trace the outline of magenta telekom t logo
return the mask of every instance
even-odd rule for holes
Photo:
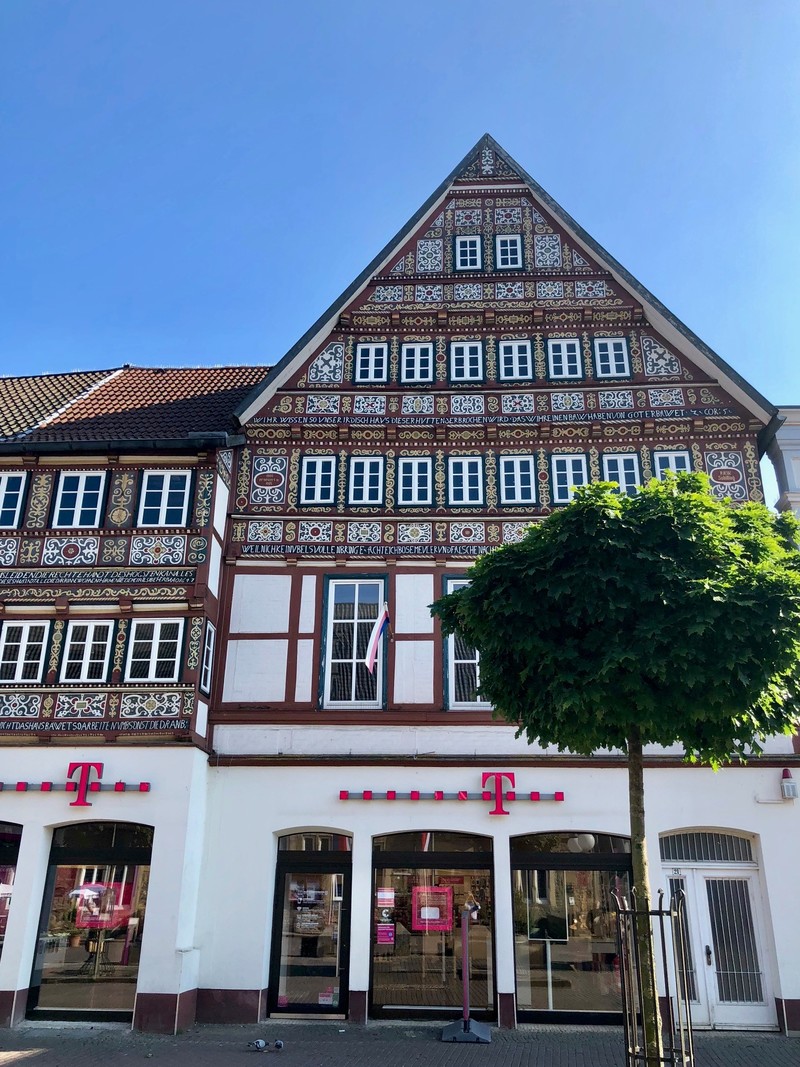
[[[515,795],[512,791],[504,795],[503,788],[503,780],[507,779],[510,786],[515,787],[515,774],[511,772],[483,772],[481,778],[481,785],[484,790],[489,782],[494,778],[494,796],[495,806],[493,810],[488,813],[492,815],[510,815],[508,811],[503,808],[503,800],[515,800]],[[491,791],[484,791],[483,800],[488,801],[493,800]]]
[[[100,788],[100,780],[103,770],[103,764],[92,762],[74,762],[69,764],[67,776],[66,791],[78,793],[76,799],[70,803],[70,806],[92,806],[87,797],[87,792],[97,792]],[[96,780],[91,781],[92,770],[96,771],[97,776]],[[73,777],[77,773],[77,780]]]

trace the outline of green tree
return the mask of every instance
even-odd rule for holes
[[[635,496],[620,495],[615,485],[600,482],[578,490],[572,503],[531,526],[521,542],[491,551],[471,568],[469,585],[440,599],[431,608],[447,634],[457,632],[480,652],[480,694],[528,740],[587,755],[601,748],[618,748],[627,754],[633,877],[641,907],[650,907],[646,852],[642,748],[646,744],[682,745],[687,759],[715,766],[759,751],[764,737],[797,730],[800,687],[800,560],[796,545],[799,524],[789,515],[777,517],[759,503],[736,506],[711,496],[705,476],[685,474],[646,486]],[[657,1063],[661,1042],[657,1000],[642,1005],[649,1057]]]

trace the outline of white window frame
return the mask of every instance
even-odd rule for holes
[[[17,629],[21,630],[19,646],[19,652],[14,669],[14,676],[10,678],[0,678],[0,685],[27,684],[41,683],[44,665],[48,648],[50,629],[50,621],[15,622],[8,621],[3,624],[0,634],[0,667],[4,662],[6,649],[9,642],[8,638],[9,632]],[[39,643],[31,640],[31,633],[33,629],[42,630],[41,645],[38,661],[33,661],[36,665],[36,676],[31,678],[22,677],[23,671],[28,662],[25,655],[29,645]]]
[[[192,482],[192,475],[190,471],[182,469],[148,469],[143,472],[137,520],[138,527],[143,528],[179,528],[187,526],[188,509],[190,498]],[[180,522],[166,522],[166,512],[176,506],[168,504],[170,493],[180,491],[171,489],[173,477],[183,477],[185,481],[182,492],[181,515]],[[158,521],[145,521],[144,512],[156,506],[146,503],[148,492],[157,492],[148,486],[152,478],[164,477],[164,484],[161,490],[161,498],[158,507]]]
[[[498,270],[523,270],[524,264],[522,238],[521,234],[495,234],[495,268]],[[501,242],[513,242],[516,249],[516,262],[512,263],[502,263],[503,255],[501,251]]]
[[[158,619],[146,618],[132,620],[127,652],[125,674],[125,681],[136,685],[149,683],[170,684],[178,681],[181,674],[184,620],[174,618]],[[175,655],[172,673],[168,676],[156,676],[158,656],[158,649],[162,627],[178,624]],[[149,660],[149,673],[145,676],[132,676],[131,671],[138,628],[150,625],[154,627]]]
[[[634,453],[604,453],[602,458],[603,474],[603,480],[617,483],[622,494],[634,496],[641,486],[641,477],[638,456]],[[631,464],[633,468],[632,472],[623,470],[623,466]],[[619,468],[614,472],[613,465]]]
[[[456,642],[455,635],[449,635],[446,640],[447,688],[447,702],[448,710],[473,710],[477,711],[490,710],[492,706],[489,702],[480,700],[468,701],[457,701],[456,696],[456,665],[461,664],[469,664],[474,663],[476,671],[476,688],[480,682],[480,658],[477,650],[473,650],[474,658],[456,660]],[[470,584],[467,579],[453,579],[447,578],[445,587],[447,594]]]
[[[483,266],[482,245],[482,239],[480,235],[456,235],[454,249],[454,266],[457,271],[481,271]],[[475,245],[475,264],[469,263],[462,263],[462,253],[467,252],[468,258],[472,259],[473,241]]]
[[[500,499],[502,504],[507,505],[533,506],[536,502],[536,457],[530,453],[525,455],[504,455],[500,457],[499,469]],[[530,482],[530,495],[527,499],[521,495],[522,491],[521,481],[523,464],[527,464],[529,468]],[[507,493],[506,486],[506,471],[511,471],[513,478],[513,489],[511,494]]]
[[[434,346],[432,342],[422,342],[413,344],[403,344],[401,350],[400,373],[402,383],[425,383],[434,381]],[[428,364],[428,370],[427,374],[422,373],[421,365],[423,358],[427,358]],[[427,350],[427,357],[422,357],[421,349]],[[408,373],[409,364],[412,372]]]
[[[362,456],[354,455],[349,457],[348,468],[348,504],[362,507],[380,505],[384,502],[385,468],[385,461],[383,456]],[[362,476],[364,480],[361,499],[357,499],[355,482],[356,478],[356,472],[358,465],[363,467]],[[377,494],[373,495],[372,489],[369,483],[374,474],[373,467],[377,469]]]
[[[13,509],[13,517],[11,522],[0,522],[0,529],[13,529],[18,527],[25,494],[27,479],[27,472],[15,471],[8,471],[0,475],[0,516],[4,510],[11,510],[6,503],[6,498],[15,491],[9,489],[9,479],[20,479],[21,483],[18,492],[16,504]]]
[[[547,340],[548,362],[548,369],[550,380],[573,380],[583,378],[580,338],[553,338]],[[560,372],[556,370],[556,362],[557,358],[561,363],[563,368]],[[565,349],[560,352],[556,352],[556,346],[561,346]],[[574,346],[574,350],[567,351],[564,346]],[[574,360],[574,369],[570,370],[570,363]]]
[[[467,507],[482,507],[484,503],[485,490],[484,485],[484,469],[483,456],[448,456],[448,504],[452,506]],[[478,479],[478,497],[474,499],[467,498],[455,499],[455,480],[458,478],[462,479],[461,493],[469,489],[468,485],[463,483],[465,479],[469,479],[472,475],[468,468],[474,466],[477,471]]]
[[[418,506],[431,506],[433,502],[433,466],[431,457],[400,457],[398,461],[396,484],[397,484],[397,502],[399,507]],[[412,483],[409,499],[404,499],[404,473],[409,468],[412,473]],[[427,488],[424,495],[420,492],[419,475],[423,469],[426,473]]]
[[[465,341],[451,342],[450,349],[450,377],[452,382],[482,382],[484,378],[484,353],[482,341]],[[465,373],[461,374],[456,373],[456,360],[463,360],[463,369]],[[472,373],[474,369],[477,373]]]
[[[553,504],[566,504],[571,501],[576,487],[585,485],[589,483],[588,473],[587,458],[584,454],[553,453],[551,457]],[[557,480],[558,468],[563,463],[565,471],[569,479],[566,489],[566,495],[562,492]],[[577,471],[581,473],[582,481],[576,483],[573,479]]]
[[[333,455],[302,456],[300,487],[300,495],[299,504],[304,505],[330,505],[336,503],[337,457]],[[325,495],[321,493],[319,484],[317,484],[312,494],[308,495],[307,479],[310,472],[309,468],[312,463],[323,464],[330,470],[330,482],[329,493]],[[320,472],[317,472],[317,482],[319,483]]]
[[[383,710],[384,704],[385,636],[380,642],[374,671],[376,699],[369,701],[350,700],[340,701],[331,699],[333,634],[334,621],[335,591],[338,586],[354,585],[359,587],[369,585],[378,587],[378,616],[386,599],[386,585],[382,578],[355,578],[330,579],[327,586],[327,593],[325,633],[326,637],[323,670],[323,706],[327,709],[349,708],[360,710]],[[357,659],[357,634],[354,634],[353,658],[338,661],[355,665],[363,660]],[[365,631],[367,621],[370,625],[367,637],[374,624],[374,620],[362,620]],[[354,688],[353,676],[351,672],[351,693]]]
[[[213,661],[216,638],[216,628],[210,620],[206,620],[204,642],[198,684],[200,691],[206,695],[210,695],[213,669]]]
[[[60,671],[60,683],[101,683],[107,680],[114,634],[114,620],[100,620],[92,621],[80,619],[68,622]],[[96,634],[99,628],[107,628],[101,673],[98,677],[91,677],[89,670],[95,661],[90,658],[93,644],[99,643]],[[79,673],[73,677],[68,677],[68,669],[70,665],[70,651],[74,642],[74,634],[77,627],[87,627],[87,633],[80,656],[72,660],[73,664],[78,661],[80,666]]]
[[[658,451],[653,451],[653,466],[656,478],[662,480],[665,472],[670,471],[675,474],[680,473],[691,473],[692,469],[691,458],[690,454],[688,450],[682,450]],[[677,463],[679,459],[686,462],[684,467],[677,468]],[[666,462],[661,463],[662,460]]]
[[[77,472],[73,471],[62,471],[59,476],[55,504],[53,511],[53,529],[82,529],[99,528],[104,499],[106,472],[94,471]],[[100,483],[93,521],[84,523],[74,521],[76,516],[84,509],[82,501],[86,493],[86,478],[100,478]],[[59,522],[59,511],[61,510],[66,478],[78,478],[78,486],[72,522]]]
[[[389,353],[389,346],[386,342],[367,344],[357,343],[354,359],[354,382],[385,383],[388,379]],[[362,369],[362,359],[366,355],[366,367]],[[382,364],[382,371],[377,371],[379,359]]]
[[[529,340],[521,340],[505,341],[501,340],[498,344],[498,363],[500,380],[532,380],[534,376],[531,344]],[[512,372],[507,374],[506,365],[506,360],[510,360]],[[525,373],[521,368],[521,362],[526,361],[527,369]],[[513,350],[506,353],[507,347]]]
[[[605,379],[614,378],[630,378],[630,363],[627,338],[621,337],[607,337],[593,338],[596,377]],[[621,349],[620,353],[615,352],[613,346],[620,345]],[[607,345],[607,351],[602,354],[600,348]],[[603,369],[602,364],[607,363],[607,369]]]

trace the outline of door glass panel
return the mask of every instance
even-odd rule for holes
[[[125,864],[92,866],[60,865],[55,868],[53,893],[46,926],[39,938],[34,971],[42,973],[37,1008],[45,1009],[133,1011],[150,866]]]
[[[686,889],[686,880],[682,877],[669,877],[669,891],[671,896],[680,890],[683,894],[683,911],[686,938],[685,949],[685,959],[681,959],[683,949],[678,943],[675,947],[679,967],[687,974],[687,993],[689,1000],[693,1003],[699,1003],[697,992],[697,979],[692,950],[692,917],[689,913],[688,900]]]
[[[345,986],[343,971],[346,965],[342,948],[342,908],[345,872],[284,873],[280,959],[278,981],[277,1006],[278,1010],[339,1011],[344,1000]]]
[[[373,1008],[453,1009],[462,1005],[462,958],[460,919],[464,902],[475,901],[480,907],[477,920],[469,924],[469,946],[470,1003],[475,1010],[494,1010],[491,880],[489,870],[438,869],[418,869],[379,867],[375,873],[375,895],[373,913]]]
[[[522,1010],[617,1012],[622,1009],[613,894],[626,896],[630,890],[626,871],[515,869],[512,873],[517,995],[518,1007]]]
[[[747,879],[707,879],[706,884],[719,1002],[724,1003],[764,1003],[764,996]]]

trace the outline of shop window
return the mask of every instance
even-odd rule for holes
[[[19,524],[24,492],[26,477],[24,473],[8,473],[0,475],[0,527],[5,529],[16,528]]]
[[[531,346],[529,341],[509,341],[499,343],[499,363],[501,380],[530,380],[533,376],[531,354]]]
[[[379,709],[383,706],[384,651],[385,637],[380,637],[375,660],[371,671],[368,664],[370,638],[383,607],[385,596],[385,588],[383,579],[349,580],[331,579],[327,588],[327,617],[324,666],[324,707],[331,708]]]
[[[662,479],[667,472],[671,472],[675,474],[686,472],[687,473],[691,471],[689,451],[659,451],[653,453],[655,473],[657,478]]]
[[[617,455],[603,454],[603,472],[604,480],[617,483],[621,493],[628,495],[635,495],[639,488],[641,483],[638,458],[635,454],[625,454]]]
[[[579,339],[557,340],[553,339],[547,341],[549,373],[551,379],[574,379],[582,377]]]
[[[622,377],[630,377],[630,368],[628,354],[627,342],[625,338],[596,338],[594,342],[595,364],[596,373],[599,378]]]
[[[383,503],[384,469],[384,457],[350,457],[349,467],[348,503],[356,506],[368,504],[379,504]]]
[[[105,473],[62,473],[59,479],[53,521],[54,528],[94,528],[100,525],[101,510],[105,477]]]
[[[530,504],[535,502],[535,456],[503,456],[500,460],[500,487],[501,503],[508,505]]]
[[[363,344],[357,346],[355,361],[355,382],[371,382],[375,383],[386,382],[388,369],[388,349],[386,344]]]
[[[480,698],[478,692],[480,684],[480,659],[478,651],[471,646],[458,634],[452,634],[446,639],[447,685],[448,707],[453,710],[474,710],[489,709],[491,705]],[[467,580],[447,579],[446,584],[446,592],[450,593],[469,584]]]
[[[335,502],[335,475],[336,459],[332,456],[303,456],[302,467],[300,497],[300,504],[331,504]]]
[[[6,683],[37,682],[41,681],[49,627],[49,623],[7,623],[3,625],[0,635],[0,682]]]
[[[103,681],[107,676],[113,630],[113,622],[83,622],[71,621],[68,627],[60,678],[61,682],[74,682]]]
[[[279,851],[334,852],[350,852],[352,847],[352,838],[348,835],[319,831],[309,831],[281,836],[278,845]]]
[[[15,878],[22,827],[16,824],[0,822],[0,957],[2,957],[3,945],[6,933],[9,912]]]
[[[398,462],[397,484],[398,488],[398,504],[405,506],[409,505],[428,506],[432,504],[432,460],[428,458],[400,458]]]
[[[588,484],[587,461],[584,455],[553,455],[551,459],[552,467],[552,478],[553,502],[557,504],[566,504],[573,498],[575,488]]]
[[[180,655],[183,620],[165,620],[153,621],[135,620],[132,624],[132,629],[129,644],[126,681],[139,682],[149,681],[156,682],[173,682],[178,680],[180,669]]]
[[[406,344],[402,346],[401,359],[401,382],[406,383],[421,383],[433,381],[433,348],[431,344]]]
[[[191,478],[190,472],[146,471],[143,477],[138,526],[186,526]]]

